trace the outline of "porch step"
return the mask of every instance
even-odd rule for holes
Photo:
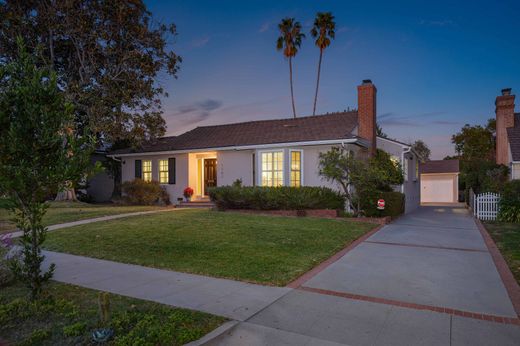
[[[182,201],[178,206],[178,208],[211,208],[215,207],[215,204],[209,200],[202,200],[198,201],[189,201],[191,202]]]

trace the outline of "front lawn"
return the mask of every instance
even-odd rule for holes
[[[98,291],[55,282],[51,282],[45,293],[45,298],[32,303],[27,300],[28,289],[18,283],[0,289],[0,344],[41,345],[92,345],[91,332],[96,328],[107,326],[100,326],[98,315]],[[108,345],[181,345],[200,338],[224,322],[224,318],[200,312],[166,306],[156,303],[110,294],[110,319],[107,325],[115,330],[115,335]]]
[[[46,249],[116,261],[179,271],[274,285],[284,285],[306,272],[374,227],[376,225],[337,219],[302,218],[249,215],[237,213],[200,210],[178,210],[170,212],[129,218],[73,227],[49,233],[45,245]]]
[[[156,206],[121,206],[105,204],[90,204],[79,202],[51,202],[43,221],[45,226],[53,225],[63,223],[104,216],[120,214],[143,211],[153,210],[161,208]],[[12,216],[7,210],[2,208],[4,206],[0,202],[0,234],[3,233],[14,231],[16,227],[11,220]]]
[[[502,254],[518,283],[520,284],[520,224],[490,222],[486,224],[486,228]]]

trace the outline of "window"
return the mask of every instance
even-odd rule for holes
[[[302,182],[301,175],[301,168],[302,164],[301,155],[301,151],[290,151],[291,158],[290,175],[290,186],[293,187],[300,187]]]
[[[142,178],[143,180],[148,182],[152,181],[152,161],[148,160],[143,160],[142,163]]]
[[[159,182],[162,184],[168,184],[169,182],[169,161],[167,160],[159,160]]]
[[[282,186],[284,178],[283,165],[283,151],[277,151],[275,152],[265,152],[261,153],[261,186]]]

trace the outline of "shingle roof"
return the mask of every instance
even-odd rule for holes
[[[110,155],[133,153],[199,149],[206,149],[239,146],[325,140],[345,139],[355,137],[352,133],[358,123],[357,111],[351,111],[320,115],[295,118],[255,121],[221,125],[199,127],[175,137],[166,137],[160,138],[154,143],[148,143],[137,149],[125,149],[113,151]]]
[[[429,161],[420,164],[419,169],[421,174],[425,173],[459,173],[459,159],[452,159],[450,160],[439,160]]]
[[[513,161],[520,161],[520,113],[516,113],[514,122],[515,126],[507,129],[509,143]]]

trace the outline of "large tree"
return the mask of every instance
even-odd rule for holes
[[[335,24],[334,17],[331,12],[318,12],[316,15],[313,26],[310,33],[313,38],[315,38],[315,44],[320,50],[318,66],[316,87],[314,100],[313,111],[313,115],[315,115],[317,102],[318,93],[320,78],[322,59],[324,50],[330,45],[331,39],[335,39]]]
[[[278,37],[276,46],[277,50],[283,51],[284,56],[288,59],[290,76],[290,86],[293,115],[296,119],[296,112],[293,88],[293,79],[292,60],[296,55],[301,45],[303,38],[305,38],[305,34],[301,33],[302,25],[293,18],[284,18],[278,25],[280,33],[280,36]]]
[[[51,277],[54,267],[44,273],[41,268],[44,257],[41,253],[41,245],[44,241],[46,230],[41,221],[46,211],[45,201],[50,194],[65,188],[65,182],[77,181],[83,177],[90,162],[90,153],[93,148],[94,138],[74,127],[72,105],[66,101],[63,94],[59,89],[56,73],[36,65],[35,61],[24,49],[20,38],[19,43],[20,48],[16,50],[18,57],[0,67],[0,194],[9,198],[11,210],[15,213],[16,226],[24,232],[21,241],[23,260],[14,263],[15,274],[30,287],[32,298],[36,298],[41,291],[43,283]]]
[[[430,158],[431,152],[429,148],[425,142],[421,140],[416,140],[412,145],[412,147],[419,156],[420,161],[423,162],[430,161]]]
[[[97,137],[99,144],[110,145],[122,141],[133,145],[163,135],[165,131],[165,122],[162,117],[161,98],[167,94],[158,82],[162,73],[175,77],[181,60],[171,49],[171,40],[176,34],[176,27],[172,24],[167,25],[155,22],[142,0],[45,0],[31,1],[5,0],[0,3],[0,63],[6,63],[16,58],[16,36],[23,36],[29,53],[38,54],[38,64],[55,71],[58,85],[68,101],[73,104],[76,128],[80,129],[88,127]],[[118,182],[117,169],[115,173]]]

